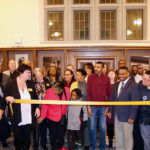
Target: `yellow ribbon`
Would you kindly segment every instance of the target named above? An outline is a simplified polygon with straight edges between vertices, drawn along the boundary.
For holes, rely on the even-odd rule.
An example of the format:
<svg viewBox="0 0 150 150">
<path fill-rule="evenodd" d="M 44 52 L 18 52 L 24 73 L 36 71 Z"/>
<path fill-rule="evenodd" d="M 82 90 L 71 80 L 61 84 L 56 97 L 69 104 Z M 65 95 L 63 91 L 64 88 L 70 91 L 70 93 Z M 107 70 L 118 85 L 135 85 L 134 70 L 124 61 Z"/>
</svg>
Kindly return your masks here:
<svg viewBox="0 0 150 150">
<path fill-rule="evenodd" d="M 89 101 L 66 101 L 50 100 L 29 100 L 19 99 L 15 99 L 15 103 L 19 103 L 30 104 L 49 104 L 53 105 L 51 104 L 60 105 L 150 105 L 150 101 L 130 101 L 114 102 L 109 102 L 111 101 L 105 102 Z"/>
</svg>

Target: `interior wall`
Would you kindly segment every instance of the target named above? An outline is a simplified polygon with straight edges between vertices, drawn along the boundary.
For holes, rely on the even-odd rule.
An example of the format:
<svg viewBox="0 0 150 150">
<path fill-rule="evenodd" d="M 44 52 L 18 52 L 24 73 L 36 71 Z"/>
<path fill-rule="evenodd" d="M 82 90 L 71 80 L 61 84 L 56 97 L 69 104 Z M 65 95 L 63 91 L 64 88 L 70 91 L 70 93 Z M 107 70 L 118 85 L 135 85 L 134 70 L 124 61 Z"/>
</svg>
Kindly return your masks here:
<svg viewBox="0 0 150 150">
<path fill-rule="evenodd" d="M 0 47 L 12 47 L 16 46 L 15 42 L 22 42 L 21 46 L 34 46 L 39 45 L 40 41 L 40 36 L 39 31 L 40 33 L 39 24 L 40 24 L 39 17 L 39 0 L 0 0 L 0 21 L 1 19 L 0 28 Z"/>
<path fill-rule="evenodd" d="M 147 2 L 146 28 L 147 34 L 147 40 L 143 41 L 113 41 L 79 41 L 73 41 L 75 42 L 69 41 L 65 42 L 61 41 L 61 42 L 57 41 L 49 42 L 42 43 L 41 38 L 43 31 L 42 25 L 43 17 L 42 15 L 44 14 L 42 7 L 42 2 L 45 0 L 0 0 L 0 21 L 1 19 L 0 26 L 0 47 L 13 47 L 17 46 L 15 42 L 21 42 L 20 46 L 26 47 L 30 47 L 43 46 L 41 47 L 49 46 L 53 47 L 66 46 L 106 46 L 137 46 L 149 46 L 150 44 L 150 27 L 149 29 L 150 23 L 150 18 L 149 20 L 150 12 L 150 4 L 149 0 Z"/>
</svg>

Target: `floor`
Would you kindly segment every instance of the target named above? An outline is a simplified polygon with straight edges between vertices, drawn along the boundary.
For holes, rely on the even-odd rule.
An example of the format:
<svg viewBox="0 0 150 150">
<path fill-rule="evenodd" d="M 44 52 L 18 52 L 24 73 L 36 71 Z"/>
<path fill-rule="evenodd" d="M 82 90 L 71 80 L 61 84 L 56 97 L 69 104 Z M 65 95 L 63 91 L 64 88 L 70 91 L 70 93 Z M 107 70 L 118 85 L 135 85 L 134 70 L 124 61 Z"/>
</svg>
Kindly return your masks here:
<svg viewBox="0 0 150 150">
<path fill-rule="evenodd" d="M 3 148 L 1 144 L 0 145 L 0 150 L 15 150 L 13 144 L 13 137 L 12 136 L 7 140 L 8 142 L 8 147 L 7 148 Z M 110 149 L 112 148 L 107 148 L 104 150 L 115 150 L 115 148 Z M 49 142 L 47 146 L 49 147 L 49 150 L 51 150 Z M 99 144 L 97 141 L 97 148 Z M 30 150 L 32 150 L 32 146 L 31 145 Z M 98 150 L 99 150 L 99 148 L 95 149 Z M 106 140 L 107 142 L 107 139 Z M 40 149 L 39 148 L 39 150 L 40 150 Z"/>
</svg>

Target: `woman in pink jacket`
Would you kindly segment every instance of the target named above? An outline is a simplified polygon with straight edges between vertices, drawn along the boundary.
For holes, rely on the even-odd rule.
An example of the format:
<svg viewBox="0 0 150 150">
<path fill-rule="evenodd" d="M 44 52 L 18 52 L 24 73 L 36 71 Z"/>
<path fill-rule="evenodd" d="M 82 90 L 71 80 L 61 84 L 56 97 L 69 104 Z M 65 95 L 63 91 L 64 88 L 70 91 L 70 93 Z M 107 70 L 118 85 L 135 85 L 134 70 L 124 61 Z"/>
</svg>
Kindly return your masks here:
<svg viewBox="0 0 150 150">
<path fill-rule="evenodd" d="M 67 105 L 49 105 L 43 104 L 42 107 L 41 112 L 41 116 L 38 120 L 39 124 L 40 123 L 47 117 L 48 121 L 48 125 L 50 132 L 50 140 L 52 148 L 52 150 L 65 150 L 64 146 L 63 148 L 64 141 L 64 137 L 66 129 L 66 123 L 67 125 L 66 117 Z M 64 86 L 62 82 L 58 81 L 56 82 L 55 82 L 52 88 L 48 89 L 44 98 L 44 100 L 54 100 L 63 101 L 70 100 L 70 92 L 69 88 L 65 87 Z"/>
</svg>

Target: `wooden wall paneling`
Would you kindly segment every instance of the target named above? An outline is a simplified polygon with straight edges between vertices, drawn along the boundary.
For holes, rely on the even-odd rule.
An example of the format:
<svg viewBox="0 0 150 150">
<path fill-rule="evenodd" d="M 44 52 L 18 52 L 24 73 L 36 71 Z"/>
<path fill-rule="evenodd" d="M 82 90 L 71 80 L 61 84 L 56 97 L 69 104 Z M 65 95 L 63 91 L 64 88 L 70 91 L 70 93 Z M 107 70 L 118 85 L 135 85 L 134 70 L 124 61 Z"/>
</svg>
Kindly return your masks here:
<svg viewBox="0 0 150 150">
<path fill-rule="evenodd" d="M 125 47 L 124 52 L 124 59 L 126 63 L 127 63 L 127 49 Z M 126 64 L 126 65 L 127 65 L 127 64 Z"/>
<path fill-rule="evenodd" d="M 130 69 L 130 60 L 131 56 L 136 56 L 134 55 L 141 56 L 150 56 L 150 48 L 148 45 L 147 47 L 141 46 L 101 46 L 81 47 L 77 47 L 73 46 L 75 47 L 28 47 L 8 48 L 0 48 L 1 54 L 3 58 L 3 60 L 4 70 L 8 69 L 8 61 L 9 59 L 13 59 L 15 58 L 15 54 L 28 54 L 30 59 L 32 63 L 33 61 L 33 66 L 34 68 L 42 64 L 43 61 L 42 59 L 40 63 L 39 56 L 39 55 L 45 56 L 43 55 L 43 51 L 44 53 L 48 53 L 49 57 L 52 53 L 52 56 L 57 56 L 61 55 L 62 61 L 62 66 L 63 70 L 66 66 L 66 65 L 70 63 L 76 66 L 76 59 L 79 57 L 99 57 L 97 56 L 103 57 L 107 57 L 116 56 L 116 61 L 115 59 L 116 68 L 114 69 L 117 69 L 117 64 L 120 59 L 124 59 L 127 61 L 127 65 Z"/>
<path fill-rule="evenodd" d="M 67 49 L 64 49 L 64 69 L 66 69 L 67 63 Z"/>
<path fill-rule="evenodd" d="M 73 50 L 68 52 L 68 64 L 73 64 L 75 68 L 75 71 L 79 65 L 80 64 L 76 64 L 80 61 L 82 63 L 84 63 L 84 58 L 86 63 L 89 59 L 89 62 L 96 60 L 97 62 L 97 60 L 101 60 L 101 62 L 104 58 L 104 61 L 112 59 L 114 59 L 114 64 L 115 68 L 113 69 L 117 69 L 117 62 L 121 59 L 124 54 L 122 50 L 106 50 L 102 49 L 96 50 L 90 49 L 92 50 L 83 50 L 85 51 L 81 50 L 80 51 L 76 50 L 78 51 Z M 83 59 L 82 60 L 82 61 L 79 60 Z"/>
<path fill-rule="evenodd" d="M 128 49 L 127 52 L 127 65 L 130 69 L 131 67 L 131 57 L 138 56 L 144 56 L 145 58 L 145 56 L 148 57 L 149 57 L 149 65 L 150 63 L 150 49 Z"/>
<path fill-rule="evenodd" d="M 17 50 L 10 50 L 8 54 L 8 59 L 11 60 L 11 59 L 15 60 L 16 53 L 17 54 L 21 54 L 19 55 L 24 54 L 28 54 L 28 59 L 31 61 L 32 65 L 33 68 L 33 51 L 29 49 L 27 50 L 22 50 L 20 47 L 20 49 L 16 51 Z M 17 61 L 16 63 L 18 63 Z"/>
<path fill-rule="evenodd" d="M 2 51 L 3 61 L 3 71 L 7 70 L 8 68 L 8 52 L 6 51 Z"/>
<path fill-rule="evenodd" d="M 33 69 L 37 67 L 37 51 L 35 50 L 32 51 L 33 55 Z"/>
<path fill-rule="evenodd" d="M 59 51 L 61 50 L 46 50 L 42 51 L 44 50 L 39 50 L 38 53 L 38 57 L 37 55 L 38 59 L 38 67 L 42 68 L 43 66 L 44 68 L 44 58 L 45 58 L 49 61 L 53 60 L 51 61 L 61 60 L 60 66 L 61 68 L 61 74 L 63 77 L 64 71 L 64 64 L 65 60 L 63 59 L 65 59 L 64 54 L 64 50 Z"/>
</svg>

